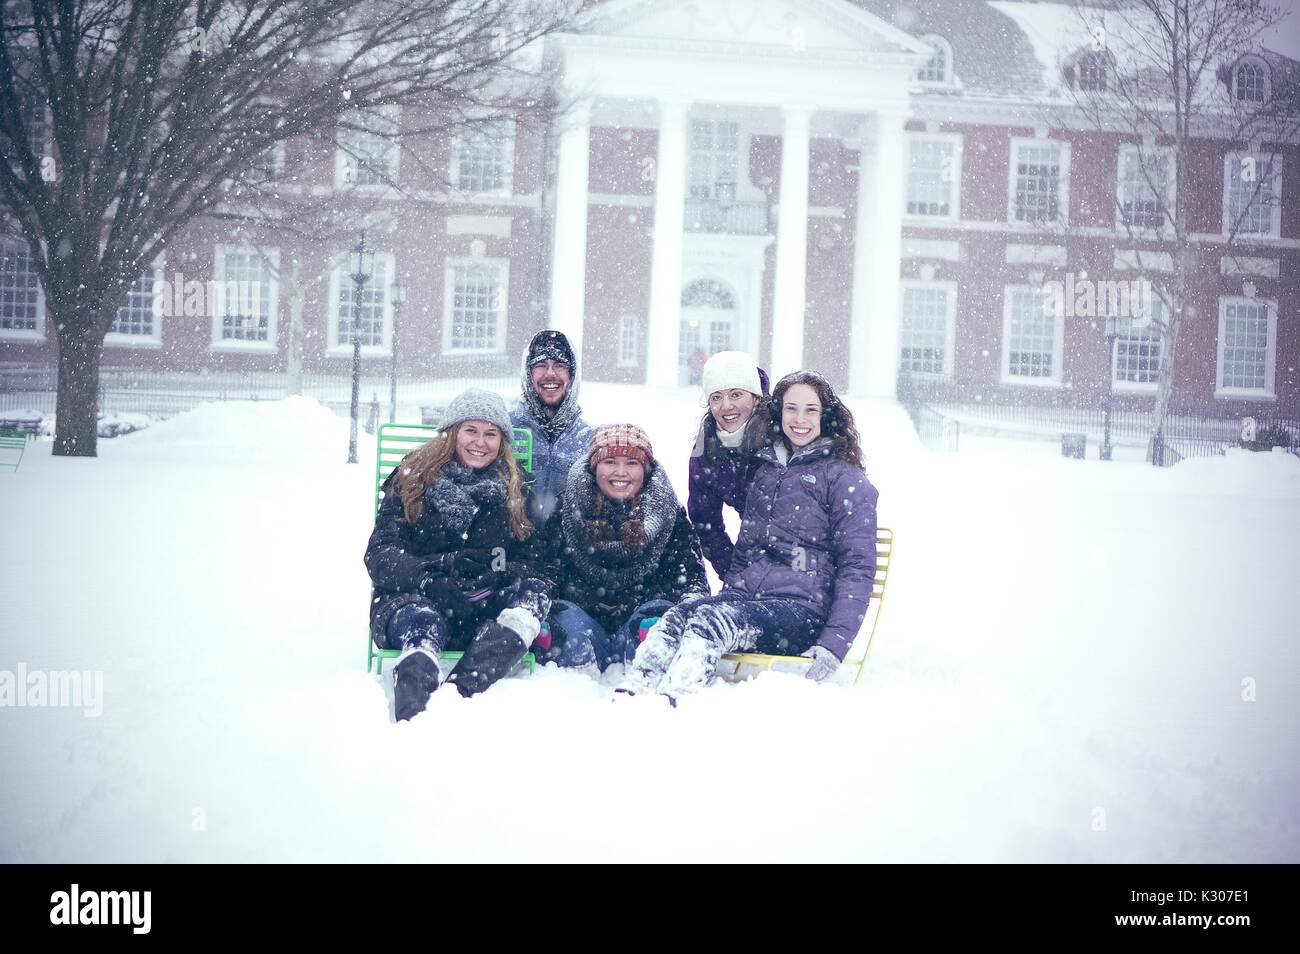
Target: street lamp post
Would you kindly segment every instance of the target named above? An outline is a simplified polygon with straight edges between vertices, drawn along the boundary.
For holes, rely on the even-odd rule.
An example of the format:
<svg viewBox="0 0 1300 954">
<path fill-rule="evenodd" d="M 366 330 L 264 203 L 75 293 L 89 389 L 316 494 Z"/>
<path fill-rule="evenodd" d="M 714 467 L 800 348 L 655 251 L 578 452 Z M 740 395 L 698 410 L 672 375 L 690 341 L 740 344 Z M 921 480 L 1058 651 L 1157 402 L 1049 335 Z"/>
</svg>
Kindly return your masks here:
<svg viewBox="0 0 1300 954">
<path fill-rule="evenodd" d="M 1103 440 L 1100 451 L 1100 460 L 1112 460 L 1111 425 L 1111 419 L 1114 391 L 1114 377 L 1115 341 L 1118 335 L 1118 320 L 1116 316 L 1111 315 L 1105 318 L 1105 336 L 1108 347 L 1108 360 L 1107 364 L 1108 384 L 1108 392 L 1104 412 L 1104 427 Z"/>
<path fill-rule="evenodd" d="M 390 292 L 393 314 L 393 320 L 391 338 L 390 393 L 390 408 L 389 423 L 395 423 L 397 396 L 397 353 L 399 318 L 400 310 L 406 301 L 407 289 L 398 276 L 392 284 Z"/>
<path fill-rule="evenodd" d="M 357 463 L 357 441 L 359 414 L 360 348 L 360 319 L 361 298 L 365 284 L 372 276 L 374 264 L 374 251 L 366 244 L 363 232 L 360 240 L 352 249 L 350 255 L 351 276 L 353 283 L 351 334 L 352 338 L 352 366 L 348 463 Z"/>
</svg>

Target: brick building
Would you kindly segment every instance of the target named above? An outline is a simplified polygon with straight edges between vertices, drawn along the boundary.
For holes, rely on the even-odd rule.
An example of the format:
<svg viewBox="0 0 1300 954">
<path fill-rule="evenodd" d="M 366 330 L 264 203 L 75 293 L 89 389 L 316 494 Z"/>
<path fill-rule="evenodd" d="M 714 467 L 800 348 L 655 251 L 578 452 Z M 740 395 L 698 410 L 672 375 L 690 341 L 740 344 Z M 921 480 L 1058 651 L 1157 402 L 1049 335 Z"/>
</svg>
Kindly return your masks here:
<svg viewBox="0 0 1300 954">
<path fill-rule="evenodd" d="M 1089 299 L 1132 281 L 1139 257 L 1157 278 L 1172 265 L 1158 226 L 1162 198 L 1135 171 L 1141 142 L 1119 130 L 1100 132 L 1070 110 L 1070 90 L 1098 81 L 1087 32 L 1068 5 L 1010 0 L 694 0 L 605 0 L 578 33 L 549 37 L 536 59 L 555 65 L 561 96 L 575 105 L 546 129 L 503 116 L 498 124 L 451 141 L 355 139 L 353 149 L 371 157 L 358 168 L 330 135 L 285 144 L 263 172 L 290 180 L 304 203 L 370 220 L 380 268 L 361 306 L 363 357 L 368 373 L 387 370 L 396 331 L 400 371 L 453 377 L 510 374 L 529 335 L 549 323 L 579 343 L 589 379 L 671 386 L 689 383 L 705 354 L 730 347 L 750 350 L 775 373 L 812 366 L 855 394 L 892 395 L 900 363 L 951 400 L 1056 404 L 1088 403 L 1112 386 L 1133 407 L 1149 404 L 1164 346 L 1152 330 L 1129 325 L 1109 347 L 1102 329 L 1108 305 Z M 1227 418 L 1260 411 L 1300 417 L 1300 148 L 1296 141 L 1233 141 L 1215 118 L 1296 84 L 1300 64 L 1267 50 L 1222 63 L 1193 152 L 1190 191 L 1198 270 L 1174 358 L 1174 408 Z M 293 362 L 317 372 L 346 372 L 350 358 L 351 294 L 342 242 L 310 242 L 207 218 L 188 229 L 132 294 L 106 344 L 104 366 L 282 372 Z M 5 361 L 54 365 L 55 347 L 23 245 L 9 239 L 0 273 L 0 351 Z M 204 303 L 190 283 L 256 281 L 257 295 Z M 1269 174 L 1260 189 L 1245 190 L 1236 170 L 1259 161 Z M 409 297 L 395 322 L 388 284 L 403 274 Z M 1066 310 L 1042 307 L 1047 288 L 1068 289 Z M 374 116 L 399 131 L 418 116 Z M 379 168 L 402 184 L 403 195 L 383 183 Z"/>
</svg>

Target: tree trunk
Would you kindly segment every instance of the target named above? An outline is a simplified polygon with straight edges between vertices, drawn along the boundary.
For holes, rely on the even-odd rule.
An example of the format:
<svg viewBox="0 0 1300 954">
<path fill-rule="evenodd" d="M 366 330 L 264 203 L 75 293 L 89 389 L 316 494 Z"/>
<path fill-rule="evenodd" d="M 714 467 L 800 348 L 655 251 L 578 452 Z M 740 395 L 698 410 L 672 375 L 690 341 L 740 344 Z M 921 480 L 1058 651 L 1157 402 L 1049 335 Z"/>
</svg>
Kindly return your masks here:
<svg viewBox="0 0 1300 954">
<path fill-rule="evenodd" d="M 96 333 L 93 322 L 84 319 L 61 321 L 59 314 L 51 315 L 62 326 L 58 336 L 58 388 L 56 406 L 56 430 L 53 452 L 54 456 L 97 456 L 98 389 L 104 337 Z"/>
<path fill-rule="evenodd" d="M 1153 464 L 1163 464 L 1164 454 L 1163 446 L 1165 439 L 1165 423 L 1172 394 L 1172 381 L 1173 363 L 1179 330 L 1182 301 L 1174 300 L 1175 307 L 1170 309 L 1169 327 L 1162 337 L 1162 349 L 1163 359 L 1158 382 L 1157 394 L 1151 417 L 1151 434 L 1147 450 L 1146 461 Z"/>
<path fill-rule="evenodd" d="M 304 290 L 302 286 L 299 262 L 295 256 L 291 268 L 289 286 L 289 297 L 290 315 L 286 373 L 286 386 L 288 395 L 301 395 L 303 390 L 303 362 L 304 340 L 303 310 L 304 306 Z"/>
<path fill-rule="evenodd" d="M 1165 438 L 1165 424 L 1172 395 L 1174 365 L 1183 311 L 1189 300 L 1192 270 L 1196 264 L 1194 252 L 1184 242 L 1175 254 L 1173 284 L 1171 291 L 1168 324 L 1162 336 L 1162 359 L 1156 397 L 1151 416 L 1151 431 L 1146 458 L 1148 463 L 1163 464 L 1163 446 Z"/>
</svg>

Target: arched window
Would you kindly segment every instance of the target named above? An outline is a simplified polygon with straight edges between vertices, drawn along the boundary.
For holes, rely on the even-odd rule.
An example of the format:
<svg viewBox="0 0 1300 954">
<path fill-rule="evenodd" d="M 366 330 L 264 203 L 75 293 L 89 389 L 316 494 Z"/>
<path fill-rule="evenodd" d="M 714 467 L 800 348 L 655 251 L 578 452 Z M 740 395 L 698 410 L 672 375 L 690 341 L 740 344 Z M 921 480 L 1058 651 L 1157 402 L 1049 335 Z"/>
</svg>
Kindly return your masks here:
<svg viewBox="0 0 1300 954">
<path fill-rule="evenodd" d="M 1258 59 L 1250 58 L 1240 62 L 1233 71 L 1233 98 L 1239 102 L 1262 103 L 1268 99 L 1268 67 Z"/>
<path fill-rule="evenodd" d="M 695 307 L 734 310 L 736 307 L 734 295 L 728 287 L 713 279 L 700 279 L 683 288 L 681 303 L 682 307 Z"/>
<path fill-rule="evenodd" d="M 1111 64 L 1108 55 L 1103 51 L 1092 50 L 1083 54 L 1078 60 L 1076 66 L 1077 88 L 1086 91 L 1103 91 L 1107 89 L 1108 74 Z"/>
<path fill-rule="evenodd" d="M 934 49 L 934 53 L 928 62 L 918 69 L 915 78 L 918 82 L 937 84 L 948 84 L 952 82 L 952 52 L 951 45 L 942 37 L 935 35 L 927 35 L 920 38 Z"/>
</svg>

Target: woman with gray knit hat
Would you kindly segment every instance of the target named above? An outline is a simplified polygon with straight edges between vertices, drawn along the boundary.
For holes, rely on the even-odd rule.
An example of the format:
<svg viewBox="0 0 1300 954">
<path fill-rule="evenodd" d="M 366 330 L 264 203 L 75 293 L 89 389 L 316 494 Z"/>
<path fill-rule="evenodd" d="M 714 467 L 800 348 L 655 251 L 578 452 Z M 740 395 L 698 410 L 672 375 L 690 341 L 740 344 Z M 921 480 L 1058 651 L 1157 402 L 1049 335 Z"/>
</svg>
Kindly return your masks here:
<svg viewBox="0 0 1300 954">
<path fill-rule="evenodd" d="M 736 351 L 714 353 L 703 366 L 702 377 L 703 397 L 709 410 L 703 416 L 689 463 L 687 512 L 700 538 L 703 552 L 721 580 L 726 578 L 735 546 L 725 530 L 723 514 L 724 505 L 731 507 L 743 519 L 748 486 L 759 465 L 756 452 L 770 442 L 767 375 L 747 353 Z"/>
<path fill-rule="evenodd" d="M 631 424 L 604 425 L 596 431 L 586 455 L 571 466 L 557 510 L 533 541 L 535 563 L 552 584 L 551 631 L 552 646 L 539 654 L 539 662 L 553 661 L 562 666 L 597 665 L 602 672 L 610 664 L 630 661 L 646 629 L 663 613 L 684 599 L 708 595 L 707 580 L 698 540 L 663 468 L 655 461 L 650 440 L 640 428 Z"/>
<path fill-rule="evenodd" d="M 535 577 L 520 559 L 520 547 L 534 529 L 527 516 L 525 479 L 511 451 L 511 423 L 499 394 L 470 388 L 450 402 L 436 437 L 407 455 L 383 485 L 383 498 L 364 558 L 374 586 L 370 617 L 372 635 L 378 647 L 403 651 L 393 669 L 395 717 L 403 721 L 419 713 L 445 678 L 439 654 L 453 649 L 465 652 L 460 663 L 447 679 L 466 697 L 482 691 L 520 664 L 551 607 L 545 582 Z"/>
</svg>

